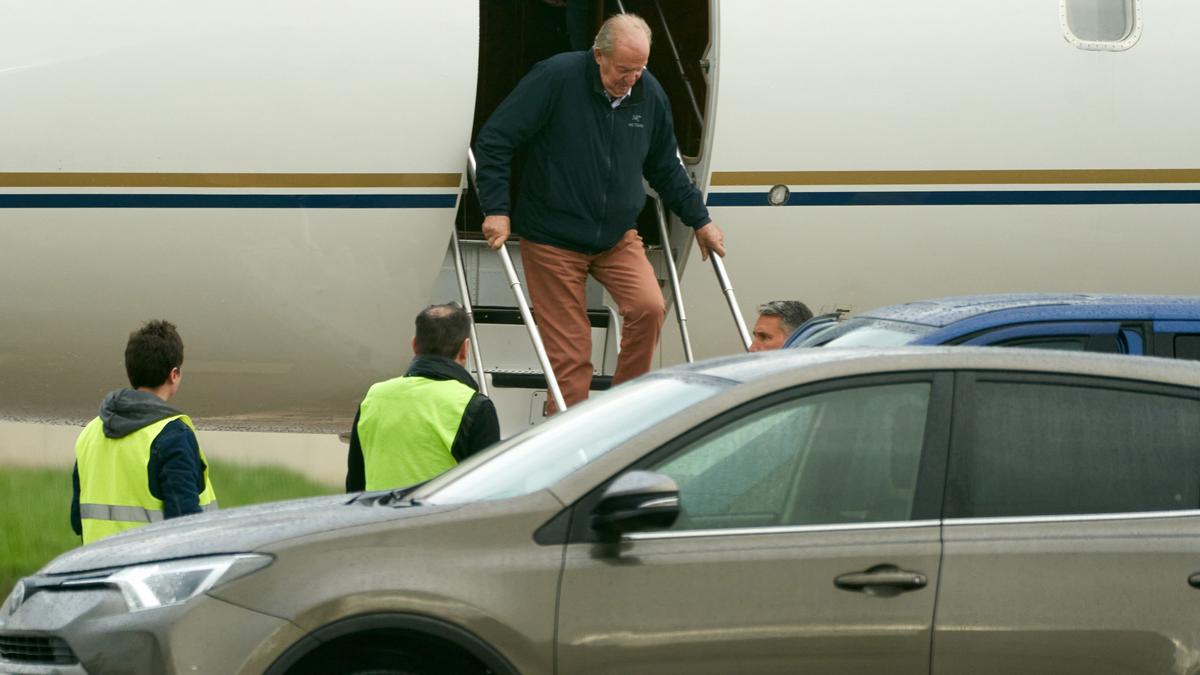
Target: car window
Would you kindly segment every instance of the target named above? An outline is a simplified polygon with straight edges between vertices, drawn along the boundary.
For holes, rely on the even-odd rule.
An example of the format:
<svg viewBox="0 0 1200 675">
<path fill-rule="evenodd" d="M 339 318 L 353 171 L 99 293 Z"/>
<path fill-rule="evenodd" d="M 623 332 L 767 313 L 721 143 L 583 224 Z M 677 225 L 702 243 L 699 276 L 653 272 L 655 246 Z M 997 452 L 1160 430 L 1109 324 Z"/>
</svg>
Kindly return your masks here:
<svg viewBox="0 0 1200 675">
<path fill-rule="evenodd" d="M 1174 343 L 1175 357 L 1181 359 L 1200 360 L 1200 335 L 1193 335 L 1179 334 L 1175 336 Z"/>
<path fill-rule="evenodd" d="M 795 343 L 793 347 L 810 347 L 817 346 L 840 347 L 885 347 L 909 344 L 935 329 L 933 326 L 897 321 L 859 317 L 836 324 L 826 330 L 820 330 Z"/>
<path fill-rule="evenodd" d="M 473 457 L 430 482 L 412 495 L 414 499 L 435 504 L 452 504 L 505 498 L 528 494 L 547 487 L 589 463 L 654 425 L 699 402 L 715 395 L 732 385 L 731 381 L 696 375 L 643 377 L 592 398 L 498 445 L 481 455 Z"/>
<path fill-rule="evenodd" d="M 860 387 L 816 394 L 779 404 L 735 421 L 691 444 L 652 468 L 673 478 L 679 486 L 682 514 L 673 529 L 677 530 L 873 522 L 909 519 L 912 509 L 930 392 L 928 381 Z"/>
<path fill-rule="evenodd" d="M 1200 508 L 1200 400 L 1112 387 L 1038 382 L 979 381 L 971 398 L 964 443 L 957 442 L 952 452 L 947 511 L 948 517 L 1010 517 L 1181 510 Z"/>
<path fill-rule="evenodd" d="M 1054 336 L 1050 337 L 1038 337 L 1017 339 L 998 343 L 998 346 L 1045 349 L 1067 351 L 1085 351 L 1087 344 L 1088 336 Z"/>
</svg>

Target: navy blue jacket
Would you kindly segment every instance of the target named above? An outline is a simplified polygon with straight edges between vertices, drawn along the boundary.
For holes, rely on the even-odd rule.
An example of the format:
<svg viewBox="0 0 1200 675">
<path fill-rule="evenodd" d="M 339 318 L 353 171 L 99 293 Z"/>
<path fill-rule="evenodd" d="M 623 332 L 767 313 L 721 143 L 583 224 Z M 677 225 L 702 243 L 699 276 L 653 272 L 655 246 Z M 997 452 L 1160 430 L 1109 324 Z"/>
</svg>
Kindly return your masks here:
<svg viewBox="0 0 1200 675">
<path fill-rule="evenodd" d="M 660 84 L 647 70 L 618 108 L 613 110 L 602 86 L 598 67 L 590 51 L 562 53 L 538 63 L 501 104 L 481 130 L 476 141 L 478 191 L 485 215 L 511 215 L 515 232 L 532 241 L 587 254 L 610 250 L 633 227 L 646 199 L 642 176 L 686 225 L 697 229 L 711 221 L 703 200 L 679 161 L 669 102 Z M 526 146 L 529 152 L 521 183 L 516 213 L 510 213 L 510 163 L 515 150 Z"/>
</svg>

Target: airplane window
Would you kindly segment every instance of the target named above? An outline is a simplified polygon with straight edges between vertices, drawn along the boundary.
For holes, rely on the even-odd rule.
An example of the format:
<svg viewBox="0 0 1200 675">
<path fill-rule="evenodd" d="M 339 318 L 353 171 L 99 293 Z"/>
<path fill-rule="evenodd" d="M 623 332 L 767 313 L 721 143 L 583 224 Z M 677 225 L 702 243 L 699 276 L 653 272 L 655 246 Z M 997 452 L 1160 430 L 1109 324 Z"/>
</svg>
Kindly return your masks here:
<svg viewBox="0 0 1200 675">
<path fill-rule="evenodd" d="M 1140 0 L 1060 0 L 1060 22 L 1067 40 L 1080 49 L 1113 51 L 1128 49 L 1137 41 L 1141 31 L 1141 21 Z"/>
</svg>

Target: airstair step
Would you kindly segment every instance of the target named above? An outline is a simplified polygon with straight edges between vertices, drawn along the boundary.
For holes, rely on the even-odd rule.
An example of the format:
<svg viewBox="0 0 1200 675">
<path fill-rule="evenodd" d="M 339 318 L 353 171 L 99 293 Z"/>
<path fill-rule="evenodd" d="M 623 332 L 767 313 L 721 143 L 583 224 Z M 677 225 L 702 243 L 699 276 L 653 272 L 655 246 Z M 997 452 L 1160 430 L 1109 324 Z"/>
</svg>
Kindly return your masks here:
<svg viewBox="0 0 1200 675">
<path fill-rule="evenodd" d="M 499 388 L 548 389 L 547 382 L 543 373 L 537 372 L 513 372 L 493 371 L 489 373 L 492 386 Z M 612 385 L 612 375 L 593 375 L 590 390 L 595 391 L 601 391 L 609 389 Z"/>
<path fill-rule="evenodd" d="M 475 324 L 480 325 L 488 324 L 497 325 L 524 325 L 519 308 L 502 306 L 476 306 L 472 308 Z M 605 309 L 588 309 L 588 316 L 591 327 L 596 328 L 608 328 L 610 320 L 610 313 Z M 533 311 L 535 323 L 537 320 L 537 312 Z"/>
</svg>

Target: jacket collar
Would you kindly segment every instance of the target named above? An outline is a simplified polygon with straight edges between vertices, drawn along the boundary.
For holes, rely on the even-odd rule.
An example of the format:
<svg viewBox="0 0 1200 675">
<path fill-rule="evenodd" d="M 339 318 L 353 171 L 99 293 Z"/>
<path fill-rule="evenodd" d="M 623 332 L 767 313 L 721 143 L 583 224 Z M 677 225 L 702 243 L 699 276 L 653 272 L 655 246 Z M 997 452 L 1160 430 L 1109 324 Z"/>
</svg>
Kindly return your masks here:
<svg viewBox="0 0 1200 675">
<path fill-rule="evenodd" d="M 460 365 L 452 359 L 436 355 L 417 355 L 412 360 L 404 377 L 421 377 L 433 380 L 455 380 L 469 387 L 478 392 L 479 388 L 474 378 Z"/>
</svg>

